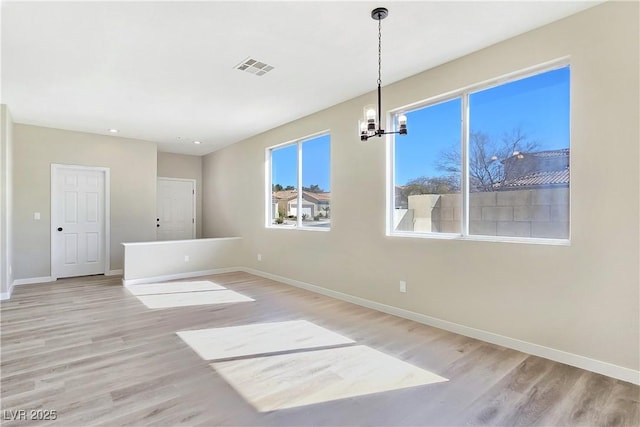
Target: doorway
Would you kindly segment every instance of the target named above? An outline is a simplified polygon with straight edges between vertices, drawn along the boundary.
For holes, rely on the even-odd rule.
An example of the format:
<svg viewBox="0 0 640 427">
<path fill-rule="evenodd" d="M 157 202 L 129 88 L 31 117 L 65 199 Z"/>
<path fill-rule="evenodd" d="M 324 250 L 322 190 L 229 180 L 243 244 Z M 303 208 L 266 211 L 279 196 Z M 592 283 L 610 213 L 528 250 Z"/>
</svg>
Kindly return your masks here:
<svg viewBox="0 0 640 427">
<path fill-rule="evenodd" d="M 191 179 L 185 179 L 158 177 L 157 182 L 157 240 L 181 240 L 194 239 L 196 235 L 195 212 L 196 201 L 195 194 L 195 180 Z"/>
<path fill-rule="evenodd" d="M 51 169 L 51 274 L 53 278 L 72 277 L 107 273 L 109 268 L 109 222 L 109 187 L 110 177 L 108 168 L 52 164 Z"/>
</svg>

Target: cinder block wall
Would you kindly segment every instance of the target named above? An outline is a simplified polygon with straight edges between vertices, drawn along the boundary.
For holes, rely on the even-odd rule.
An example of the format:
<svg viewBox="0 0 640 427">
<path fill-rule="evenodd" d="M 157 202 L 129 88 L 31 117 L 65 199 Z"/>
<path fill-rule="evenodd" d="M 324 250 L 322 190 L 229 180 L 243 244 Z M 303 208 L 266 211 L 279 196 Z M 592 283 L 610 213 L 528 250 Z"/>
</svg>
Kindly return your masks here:
<svg viewBox="0 0 640 427">
<path fill-rule="evenodd" d="M 541 238 L 554 238 L 565 239 L 569 237 L 569 188 L 555 188 L 512 191 L 470 193 L 469 199 L 470 217 L 469 230 L 470 234 L 494 236 L 528 237 Z M 459 194 L 441 195 L 431 214 L 432 230 L 439 232 L 459 232 L 461 199 Z"/>
</svg>

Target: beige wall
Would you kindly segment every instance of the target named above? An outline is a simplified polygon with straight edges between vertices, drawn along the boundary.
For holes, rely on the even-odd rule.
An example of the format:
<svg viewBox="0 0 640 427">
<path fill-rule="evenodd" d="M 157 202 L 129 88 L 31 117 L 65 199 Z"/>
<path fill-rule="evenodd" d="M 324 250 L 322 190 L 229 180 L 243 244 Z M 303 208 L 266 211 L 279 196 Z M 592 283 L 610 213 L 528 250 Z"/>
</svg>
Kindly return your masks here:
<svg viewBox="0 0 640 427">
<path fill-rule="evenodd" d="M 0 105 L 0 293 L 2 298 L 8 298 L 13 280 L 12 261 L 12 243 L 13 239 L 12 218 L 12 181 L 13 149 L 13 126 L 10 114 L 6 105 Z"/>
<path fill-rule="evenodd" d="M 381 139 L 361 144 L 355 130 L 364 105 L 376 102 L 373 92 L 212 153 L 204 158 L 204 236 L 242 236 L 245 266 L 486 331 L 635 370 L 639 370 L 639 207 L 638 3 L 610 2 L 383 88 L 383 108 L 391 109 L 569 55 L 572 69 L 571 154 L 571 246 L 563 246 L 385 237 L 385 146 Z M 265 228 L 264 148 L 330 128 L 332 148 L 332 229 L 329 233 Z M 398 293 L 398 280 L 408 281 L 408 294 Z M 263 261 L 256 262 L 256 254 L 261 252 Z"/>
<path fill-rule="evenodd" d="M 52 163 L 102 167 L 110 168 L 111 186 L 111 238 L 110 242 L 111 260 L 110 270 L 123 269 L 123 253 L 122 242 L 155 240 L 156 190 L 156 143 L 137 140 L 26 125 L 16 123 L 14 127 L 14 260 L 14 279 L 24 279 L 50 276 L 50 205 L 50 179 Z M 41 220 L 34 220 L 34 212 L 41 212 Z"/>
<path fill-rule="evenodd" d="M 196 182 L 196 238 L 202 238 L 202 157 L 189 155 L 161 152 L 157 152 L 157 171 L 158 177 L 163 177 L 187 179 L 194 179 Z"/>
</svg>

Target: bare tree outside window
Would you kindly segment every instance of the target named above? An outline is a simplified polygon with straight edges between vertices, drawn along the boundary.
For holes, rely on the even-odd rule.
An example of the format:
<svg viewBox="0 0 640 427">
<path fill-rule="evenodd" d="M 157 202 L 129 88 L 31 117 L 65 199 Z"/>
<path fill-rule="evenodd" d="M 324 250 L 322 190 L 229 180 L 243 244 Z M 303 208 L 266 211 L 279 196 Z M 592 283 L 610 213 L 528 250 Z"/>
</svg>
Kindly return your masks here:
<svg viewBox="0 0 640 427">
<path fill-rule="evenodd" d="M 495 191 L 506 178 L 512 175 L 510 168 L 514 167 L 514 162 L 505 162 L 505 160 L 513 156 L 522 156 L 526 153 L 538 150 L 539 142 L 529 139 L 526 133 L 519 128 L 514 128 L 509 132 L 505 132 L 499 140 L 493 139 L 486 133 L 481 131 L 471 131 L 469 137 L 469 192 Z M 436 162 L 437 169 L 452 177 L 460 176 L 461 168 L 461 159 L 460 150 L 451 149 L 442 152 L 440 157 Z"/>
</svg>

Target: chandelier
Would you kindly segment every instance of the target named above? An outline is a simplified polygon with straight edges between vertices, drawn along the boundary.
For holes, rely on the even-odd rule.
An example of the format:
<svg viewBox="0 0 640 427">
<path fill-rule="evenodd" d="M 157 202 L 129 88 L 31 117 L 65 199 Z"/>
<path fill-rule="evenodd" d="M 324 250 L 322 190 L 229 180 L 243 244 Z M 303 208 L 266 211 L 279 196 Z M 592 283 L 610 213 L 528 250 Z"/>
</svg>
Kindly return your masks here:
<svg viewBox="0 0 640 427">
<path fill-rule="evenodd" d="M 377 113 L 375 107 L 365 107 L 364 112 L 364 119 L 359 122 L 360 137 L 361 141 L 365 141 L 374 136 L 381 137 L 382 135 L 393 134 L 407 135 L 407 119 L 404 114 L 397 116 L 397 131 L 386 131 L 381 128 L 381 37 L 381 21 L 388 16 L 388 9 L 380 7 L 375 9 L 371 13 L 371 17 L 378 22 L 378 68 L 377 91 Z"/>
</svg>

